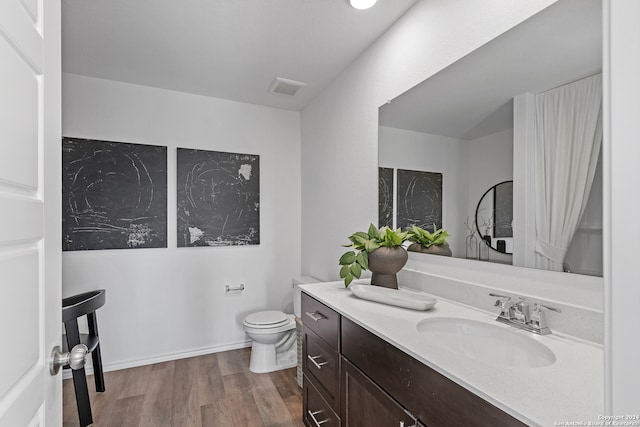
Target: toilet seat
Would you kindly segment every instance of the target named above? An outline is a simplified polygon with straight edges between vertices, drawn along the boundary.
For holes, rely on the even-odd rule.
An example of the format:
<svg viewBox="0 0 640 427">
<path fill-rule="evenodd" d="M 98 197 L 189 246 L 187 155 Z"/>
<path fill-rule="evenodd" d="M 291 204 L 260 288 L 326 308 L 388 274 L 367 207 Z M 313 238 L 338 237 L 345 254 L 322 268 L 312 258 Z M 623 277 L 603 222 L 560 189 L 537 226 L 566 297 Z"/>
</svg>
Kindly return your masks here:
<svg viewBox="0 0 640 427">
<path fill-rule="evenodd" d="M 280 311 L 263 311 L 261 312 L 254 313 L 246 317 L 243 323 L 247 327 L 253 329 L 275 329 L 289 324 L 292 320 L 290 316 Z"/>
</svg>

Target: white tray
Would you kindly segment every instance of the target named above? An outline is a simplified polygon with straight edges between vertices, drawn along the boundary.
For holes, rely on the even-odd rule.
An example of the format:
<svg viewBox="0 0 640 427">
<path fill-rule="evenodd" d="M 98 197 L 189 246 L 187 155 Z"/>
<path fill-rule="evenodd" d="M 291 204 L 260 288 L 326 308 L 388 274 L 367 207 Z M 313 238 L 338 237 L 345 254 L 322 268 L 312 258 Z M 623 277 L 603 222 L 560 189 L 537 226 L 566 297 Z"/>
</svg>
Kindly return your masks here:
<svg viewBox="0 0 640 427">
<path fill-rule="evenodd" d="M 416 310 L 429 310 L 436 304 L 437 299 L 430 295 L 402 290 L 391 289 L 377 286 L 357 284 L 352 284 L 349 288 L 356 297 L 363 299 L 390 305 Z"/>
</svg>

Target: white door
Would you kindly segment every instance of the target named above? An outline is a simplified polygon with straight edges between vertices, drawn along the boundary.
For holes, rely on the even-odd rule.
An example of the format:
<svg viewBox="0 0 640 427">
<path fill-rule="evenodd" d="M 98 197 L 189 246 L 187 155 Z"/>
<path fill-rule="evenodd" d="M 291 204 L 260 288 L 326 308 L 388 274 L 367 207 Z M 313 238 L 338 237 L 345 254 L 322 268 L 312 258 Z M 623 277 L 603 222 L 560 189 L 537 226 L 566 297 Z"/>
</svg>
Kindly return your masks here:
<svg viewBox="0 0 640 427">
<path fill-rule="evenodd" d="M 61 374 L 54 376 L 49 375 L 49 359 L 53 346 L 61 344 L 61 292 L 60 183 L 61 177 L 60 66 L 60 0 L 0 0 L 0 385 L 0 427 L 45 426 L 58 426 L 62 425 Z"/>
</svg>

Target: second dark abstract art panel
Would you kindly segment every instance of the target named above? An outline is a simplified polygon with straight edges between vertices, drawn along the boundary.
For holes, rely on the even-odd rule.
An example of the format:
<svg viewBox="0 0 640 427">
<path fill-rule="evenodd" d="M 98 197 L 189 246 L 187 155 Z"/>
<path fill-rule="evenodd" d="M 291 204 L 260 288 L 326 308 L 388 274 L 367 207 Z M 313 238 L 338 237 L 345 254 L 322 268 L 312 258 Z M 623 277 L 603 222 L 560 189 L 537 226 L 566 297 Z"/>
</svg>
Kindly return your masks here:
<svg viewBox="0 0 640 427">
<path fill-rule="evenodd" d="M 179 247 L 246 245 L 255 245 L 260 243 L 260 203 L 259 156 L 255 155 L 177 148 L 177 241 Z"/>
<path fill-rule="evenodd" d="M 397 192 L 397 227 L 404 229 L 415 225 L 432 232 L 435 226 L 439 230 L 442 226 L 442 174 L 440 173 L 397 169 L 397 176 L 398 185 Z"/>
</svg>

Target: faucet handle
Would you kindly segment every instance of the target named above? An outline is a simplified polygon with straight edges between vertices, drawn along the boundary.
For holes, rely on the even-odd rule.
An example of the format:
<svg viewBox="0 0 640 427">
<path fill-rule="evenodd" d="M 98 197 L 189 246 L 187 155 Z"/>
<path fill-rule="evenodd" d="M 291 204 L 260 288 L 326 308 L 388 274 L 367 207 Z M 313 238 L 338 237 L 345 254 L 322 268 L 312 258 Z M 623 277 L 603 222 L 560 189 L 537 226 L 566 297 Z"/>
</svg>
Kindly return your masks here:
<svg viewBox="0 0 640 427">
<path fill-rule="evenodd" d="M 511 300 L 511 297 L 493 293 L 491 293 L 488 295 L 500 298 L 495 301 L 494 306 L 500 308 L 501 312 L 498 316 L 506 319 L 510 319 L 511 304 L 512 305 L 509 301 Z"/>
<path fill-rule="evenodd" d="M 522 307 L 524 302 L 527 298 L 526 297 L 518 296 L 519 301 L 514 304 L 514 305 L 518 307 Z"/>
<path fill-rule="evenodd" d="M 534 303 L 534 308 L 533 312 L 531 316 L 531 322 L 532 326 L 536 327 L 541 335 L 545 335 L 551 333 L 548 327 L 545 315 L 545 311 L 549 310 L 554 312 L 561 313 L 560 309 L 554 307 L 548 306 L 538 303 Z"/>
<path fill-rule="evenodd" d="M 489 293 L 490 297 L 491 296 L 497 297 L 503 299 L 503 301 L 510 301 L 511 299 L 511 297 L 498 294 L 494 293 Z M 498 300 L 497 302 L 499 302 Z"/>
<path fill-rule="evenodd" d="M 556 312 L 557 313 L 561 313 L 561 310 L 558 308 L 553 307 L 538 303 L 534 303 L 534 311 L 537 312 L 541 312 L 541 309 L 544 309 Z"/>
</svg>

